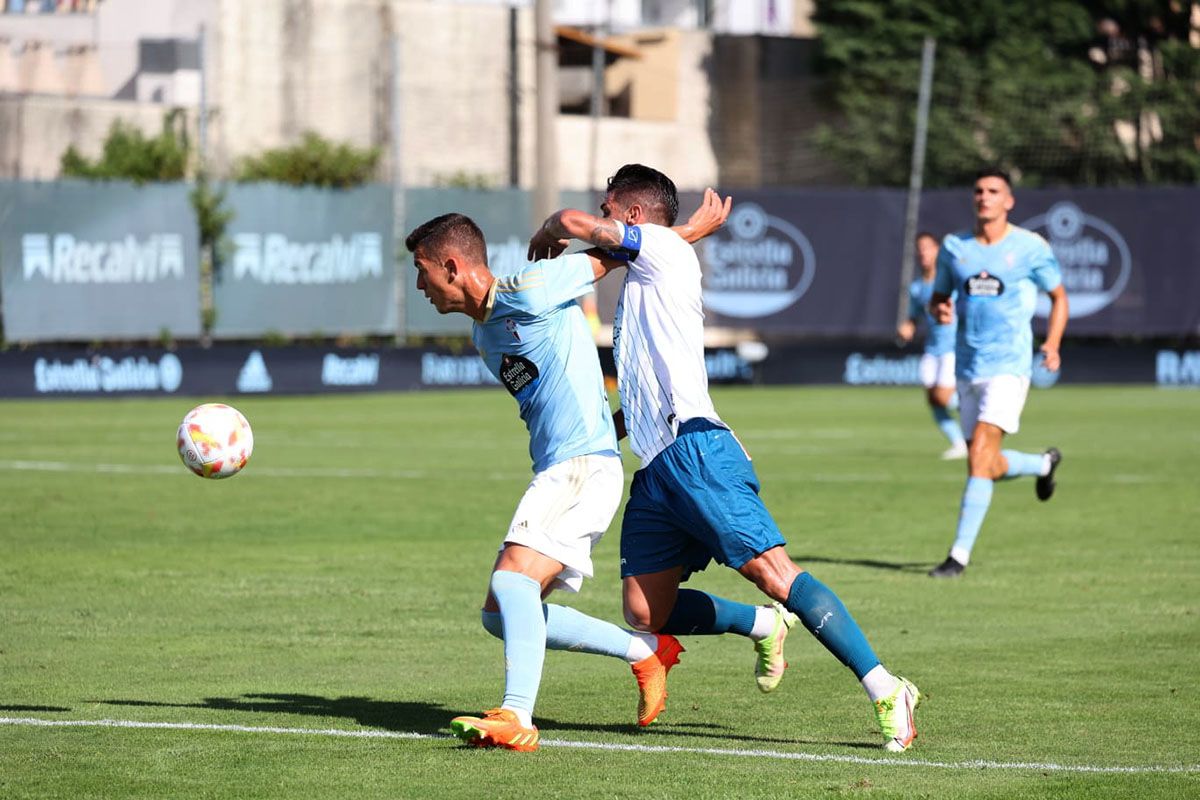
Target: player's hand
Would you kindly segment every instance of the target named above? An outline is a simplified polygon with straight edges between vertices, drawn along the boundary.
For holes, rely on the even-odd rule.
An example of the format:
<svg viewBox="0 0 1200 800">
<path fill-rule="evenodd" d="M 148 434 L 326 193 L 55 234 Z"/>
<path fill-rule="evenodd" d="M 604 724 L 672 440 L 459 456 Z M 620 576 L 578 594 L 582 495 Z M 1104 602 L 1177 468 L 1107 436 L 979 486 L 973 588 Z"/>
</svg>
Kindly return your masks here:
<svg viewBox="0 0 1200 800">
<path fill-rule="evenodd" d="M 710 187 L 705 190 L 704 197 L 698 209 L 691 215 L 686 223 L 676 229 L 680 236 L 691 244 L 717 231 L 726 221 L 731 210 L 732 200 L 731 196 L 722 199 L 718 193 Z"/>
<path fill-rule="evenodd" d="M 933 317 L 939 324 L 947 324 L 953 322 L 954 318 L 954 311 L 953 304 L 950 298 L 948 298 L 936 303 L 931 303 L 930 310 Z"/>
<path fill-rule="evenodd" d="M 915 324 L 910 320 L 906 320 L 897 327 L 897 337 L 898 341 L 902 346 L 911 342 L 915 333 Z"/>
<path fill-rule="evenodd" d="M 560 255 L 565 251 L 569 244 L 568 240 L 560 239 L 548 233 L 544 225 L 534 235 L 530 241 L 527 256 L 528 260 L 533 261 L 549 258 L 554 258 Z"/>
<path fill-rule="evenodd" d="M 1049 370 L 1053 372 L 1058 371 L 1061 365 L 1061 359 L 1058 348 L 1048 346 L 1043 344 L 1040 349 L 1043 356 L 1043 365 Z"/>
</svg>

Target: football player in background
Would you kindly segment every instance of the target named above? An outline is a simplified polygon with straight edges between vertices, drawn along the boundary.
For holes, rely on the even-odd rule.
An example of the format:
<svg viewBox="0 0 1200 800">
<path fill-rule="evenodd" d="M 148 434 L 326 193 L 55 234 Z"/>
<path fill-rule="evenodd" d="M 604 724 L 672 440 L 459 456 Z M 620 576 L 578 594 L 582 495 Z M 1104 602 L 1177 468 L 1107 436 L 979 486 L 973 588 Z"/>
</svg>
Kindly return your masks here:
<svg viewBox="0 0 1200 800">
<path fill-rule="evenodd" d="M 978 172 L 973 191 L 975 218 L 974 229 L 947 235 L 940 248 L 930 310 L 939 322 L 946 323 L 957 316 L 956 371 L 962 428 L 969 440 L 968 476 L 961 502 L 955 539 L 945 560 L 928 574 L 938 579 L 962 576 L 991 501 L 995 481 L 1034 475 L 1037 499 L 1047 501 L 1055 491 L 1055 473 L 1063 456 L 1054 446 L 1039 454 L 1003 449 L 1004 435 L 1016 434 L 1030 385 L 1033 345 L 1031 323 L 1039 290 L 1048 293 L 1051 304 L 1046 337 L 1039 349 L 1043 365 L 1052 372 L 1061 368 L 1059 349 L 1068 318 L 1068 302 L 1058 262 L 1049 244 L 1037 234 L 1007 222 L 1015 203 L 1008 173 L 991 167 Z"/>
</svg>

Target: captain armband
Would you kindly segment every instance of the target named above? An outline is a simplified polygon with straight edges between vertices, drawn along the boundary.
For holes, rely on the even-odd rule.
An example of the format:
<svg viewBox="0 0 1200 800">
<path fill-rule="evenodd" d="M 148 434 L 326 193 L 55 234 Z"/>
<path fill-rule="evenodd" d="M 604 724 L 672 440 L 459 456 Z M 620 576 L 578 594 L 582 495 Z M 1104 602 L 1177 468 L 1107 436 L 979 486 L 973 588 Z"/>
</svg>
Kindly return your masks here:
<svg viewBox="0 0 1200 800">
<path fill-rule="evenodd" d="M 628 262 L 636 258 L 640 253 L 642 234 L 639 226 L 628 226 L 621 222 L 615 221 L 621 235 L 621 243 L 616 247 L 605 251 L 608 256 L 614 260 Z"/>
</svg>

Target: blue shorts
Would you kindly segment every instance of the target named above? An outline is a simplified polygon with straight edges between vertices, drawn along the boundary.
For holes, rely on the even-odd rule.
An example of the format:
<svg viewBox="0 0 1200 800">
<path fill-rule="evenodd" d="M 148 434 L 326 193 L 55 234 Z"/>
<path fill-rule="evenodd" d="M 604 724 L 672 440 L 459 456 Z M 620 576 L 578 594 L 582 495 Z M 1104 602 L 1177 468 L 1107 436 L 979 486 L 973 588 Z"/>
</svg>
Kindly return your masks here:
<svg viewBox="0 0 1200 800">
<path fill-rule="evenodd" d="M 757 555 L 786 542 L 758 494 L 760 485 L 749 457 L 729 429 L 701 417 L 681 424 L 677 439 L 634 476 L 622 523 L 621 544 L 621 577 L 658 572 L 683 565 L 685 576 L 705 568 L 710 560 L 738 569 Z"/>
</svg>

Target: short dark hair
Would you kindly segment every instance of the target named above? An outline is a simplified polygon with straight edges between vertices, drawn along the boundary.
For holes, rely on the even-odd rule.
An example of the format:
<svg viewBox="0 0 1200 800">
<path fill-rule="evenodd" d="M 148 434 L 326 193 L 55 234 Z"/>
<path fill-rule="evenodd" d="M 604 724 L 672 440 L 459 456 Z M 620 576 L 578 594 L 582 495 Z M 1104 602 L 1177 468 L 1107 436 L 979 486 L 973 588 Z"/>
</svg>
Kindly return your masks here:
<svg viewBox="0 0 1200 800">
<path fill-rule="evenodd" d="M 1012 186 L 1012 181 L 1009 173 L 1003 169 L 997 166 L 987 166 L 977 171 L 974 180 L 976 182 L 982 178 L 991 177 L 997 177 L 1003 180 L 1011 190 Z"/>
<path fill-rule="evenodd" d="M 932 239 L 936 243 L 940 243 L 939 238 L 929 230 L 921 230 L 916 235 L 914 239 L 914 243 L 919 242 L 921 239 L 926 238 Z"/>
<path fill-rule="evenodd" d="M 487 250 L 485 238 L 480 228 L 470 217 L 459 213 L 448 213 L 434 218 L 417 227 L 405 238 L 405 244 L 410 253 L 415 253 L 418 248 L 423 248 L 427 255 L 437 257 L 447 245 L 453 245 L 465 255 L 482 263 L 487 264 Z"/>
<path fill-rule="evenodd" d="M 669 226 L 674 224 L 678 214 L 678 196 L 675 184 L 669 177 L 655 169 L 639 164 L 626 164 L 607 180 L 607 192 L 624 204 L 640 203 L 653 222 Z"/>
</svg>

